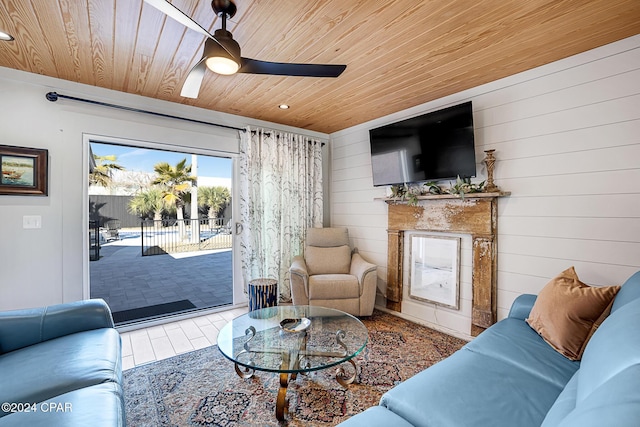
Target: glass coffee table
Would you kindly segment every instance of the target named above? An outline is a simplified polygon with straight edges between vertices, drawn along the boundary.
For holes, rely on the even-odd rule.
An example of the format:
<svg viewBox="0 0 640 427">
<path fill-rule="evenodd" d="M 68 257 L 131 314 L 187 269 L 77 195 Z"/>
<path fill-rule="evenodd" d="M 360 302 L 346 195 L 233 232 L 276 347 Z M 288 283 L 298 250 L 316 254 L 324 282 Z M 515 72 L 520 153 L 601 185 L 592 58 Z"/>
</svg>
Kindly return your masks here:
<svg viewBox="0 0 640 427">
<path fill-rule="evenodd" d="M 263 308 L 247 313 L 232 320 L 223 327 L 217 338 L 217 345 L 222 354 L 234 363 L 236 372 L 242 378 L 251 378 L 256 370 L 280 373 L 280 384 L 276 404 L 276 416 L 278 420 L 283 421 L 288 408 L 287 389 L 289 382 L 296 379 L 297 375 L 337 366 L 336 379 L 345 388 L 354 381 L 357 375 L 357 365 L 353 359 L 365 348 L 368 340 L 368 331 L 361 321 L 349 314 L 337 310 L 314 306 L 285 306 Z M 348 370 L 343 369 L 348 365 L 339 366 L 346 363 L 352 365 Z"/>
</svg>

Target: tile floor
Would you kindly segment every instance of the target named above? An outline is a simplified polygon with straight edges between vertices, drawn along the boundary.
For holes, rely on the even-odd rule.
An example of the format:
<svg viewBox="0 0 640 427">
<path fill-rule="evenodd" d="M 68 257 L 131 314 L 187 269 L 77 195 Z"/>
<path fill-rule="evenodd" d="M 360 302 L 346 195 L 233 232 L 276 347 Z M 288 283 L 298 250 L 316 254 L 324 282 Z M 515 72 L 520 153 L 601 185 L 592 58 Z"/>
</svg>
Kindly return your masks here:
<svg viewBox="0 0 640 427">
<path fill-rule="evenodd" d="M 216 344 L 218 332 L 229 320 L 248 312 L 247 306 L 169 323 L 121 333 L 122 345 L 123 369 L 129 369 L 144 364 L 168 358 L 183 353 L 195 350 Z"/>
</svg>

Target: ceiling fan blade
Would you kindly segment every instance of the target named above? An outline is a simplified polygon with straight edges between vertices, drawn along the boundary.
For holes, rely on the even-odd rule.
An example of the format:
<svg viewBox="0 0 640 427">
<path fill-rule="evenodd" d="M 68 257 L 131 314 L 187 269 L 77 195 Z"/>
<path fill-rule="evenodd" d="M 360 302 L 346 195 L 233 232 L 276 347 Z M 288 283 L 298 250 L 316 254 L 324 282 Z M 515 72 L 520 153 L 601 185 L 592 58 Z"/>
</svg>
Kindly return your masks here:
<svg viewBox="0 0 640 427">
<path fill-rule="evenodd" d="M 178 22 L 189 28 L 215 40 L 215 38 L 204 28 L 179 9 L 167 1 L 163 0 L 143 0 L 147 3 Z"/>
<path fill-rule="evenodd" d="M 337 77 L 346 69 L 346 65 L 305 64 L 293 63 L 283 63 L 262 61 L 243 57 L 241 60 L 241 66 L 238 73 L 264 74 L 286 76 L 317 77 Z"/>
<path fill-rule="evenodd" d="M 197 98 L 199 93 L 200 88 L 207 68 L 205 63 L 206 57 L 203 57 L 190 71 L 185 81 L 181 91 L 181 96 L 191 98 Z"/>
</svg>

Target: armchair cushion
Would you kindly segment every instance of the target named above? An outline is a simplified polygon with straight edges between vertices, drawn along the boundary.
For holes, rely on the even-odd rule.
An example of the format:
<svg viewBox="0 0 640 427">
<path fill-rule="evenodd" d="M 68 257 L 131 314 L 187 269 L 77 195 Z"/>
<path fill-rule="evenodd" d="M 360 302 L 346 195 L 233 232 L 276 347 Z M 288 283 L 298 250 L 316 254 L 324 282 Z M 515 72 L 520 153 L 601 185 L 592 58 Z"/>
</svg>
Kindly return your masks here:
<svg viewBox="0 0 640 427">
<path fill-rule="evenodd" d="M 307 231 L 306 244 L 310 246 L 325 247 L 334 247 L 346 245 L 349 245 L 349 240 L 348 229 L 344 227 L 336 227 L 332 228 L 309 228 Z"/>
<path fill-rule="evenodd" d="M 305 258 L 309 275 L 328 274 L 349 274 L 351 259 L 351 250 L 348 244 L 336 247 L 325 247 L 307 246 L 305 250 Z"/>
<path fill-rule="evenodd" d="M 313 300 L 323 300 L 353 298 L 360 298 L 360 287 L 357 277 L 349 274 L 324 274 L 326 275 L 311 276 L 309 280 L 309 298 Z"/>
</svg>

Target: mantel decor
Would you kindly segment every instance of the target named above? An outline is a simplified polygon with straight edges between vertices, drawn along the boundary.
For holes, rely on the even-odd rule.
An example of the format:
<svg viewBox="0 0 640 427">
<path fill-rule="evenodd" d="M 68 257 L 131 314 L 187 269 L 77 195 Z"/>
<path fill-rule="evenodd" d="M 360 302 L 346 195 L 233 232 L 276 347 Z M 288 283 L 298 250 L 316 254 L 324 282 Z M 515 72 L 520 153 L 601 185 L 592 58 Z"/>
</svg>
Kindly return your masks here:
<svg viewBox="0 0 640 427">
<path fill-rule="evenodd" d="M 19 147 L 0 145 L 0 195 L 39 195 L 44 196 L 48 195 L 47 169 L 48 161 L 48 150 L 44 149 L 23 148 Z"/>
<path fill-rule="evenodd" d="M 470 234 L 472 238 L 473 275 L 472 282 L 473 291 L 471 335 L 476 336 L 495 322 L 497 315 L 496 295 L 497 281 L 497 201 L 499 197 L 508 196 L 509 192 L 498 192 L 492 193 L 485 192 L 469 194 L 463 196 L 451 194 L 418 196 L 415 205 L 393 199 L 384 199 L 388 204 L 387 308 L 396 311 L 401 311 L 403 291 L 403 273 L 404 233 L 414 231 L 441 232 L 464 234 Z"/>
<path fill-rule="evenodd" d="M 486 166 L 487 171 L 486 191 L 491 192 L 496 192 L 500 189 L 495 185 L 494 180 L 494 168 L 496 159 L 494 153 L 495 149 L 485 150 L 486 158 L 483 160 Z"/>
<path fill-rule="evenodd" d="M 390 186 L 391 194 L 390 199 L 403 202 L 405 201 L 411 205 L 416 205 L 421 196 L 448 195 L 459 196 L 461 199 L 470 194 L 487 193 L 501 193 L 501 191 L 494 181 L 495 155 L 495 149 L 485 150 L 486 158 L 482 161 L 485 163 L 487 172 L 487 180 L 480 182 L 473 183 L 469 177 L 457 177 L 455 183 L 451 183 L 449 187 L 444 187 L 434 181 L 431 181 L 420 184 L 412 183 L 399 184 Z"/>
<path fill-rule="evenodd" d="M 445 188 L 434 182 L 427 182 L 421 185 L 411 184 L 395 185 L 391 186 L 391 199 L 404 202 L 405 201 L 409 204 L 415 206 L 420 198 L 423 196 L 446 195 L 450 195 L 462 198 L 469 194 L 485 193 L 485 181 L 478 183 L 472 183 L 470 178 L 463 178 L 457 177 L 456 181 L 447 188 Z"/>
</svg>

